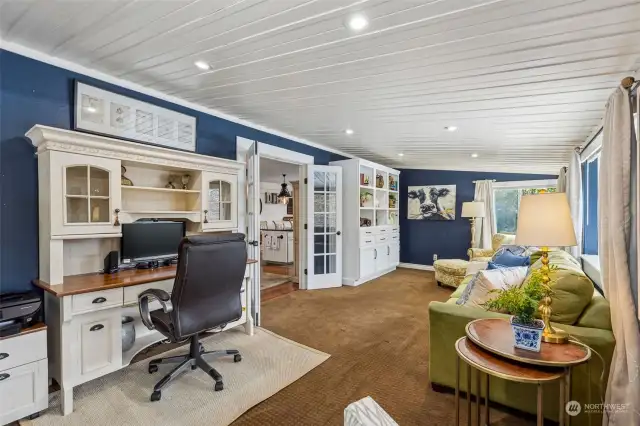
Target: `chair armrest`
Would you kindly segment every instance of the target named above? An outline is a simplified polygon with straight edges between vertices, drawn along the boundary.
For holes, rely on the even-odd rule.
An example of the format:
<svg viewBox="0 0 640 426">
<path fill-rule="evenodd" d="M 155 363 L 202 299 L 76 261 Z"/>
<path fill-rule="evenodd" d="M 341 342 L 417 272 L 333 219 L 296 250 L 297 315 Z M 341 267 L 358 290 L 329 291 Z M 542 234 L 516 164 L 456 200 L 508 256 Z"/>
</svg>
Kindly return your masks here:
<svg viewBox="0 0 640 426">
<path fill-rule="evenodd" d="M 148 289 L 138 295 L 139 309 L 140 315 L 143 323 L 150 331 L 155 329 L 150 317 L 149 306 L 149 299 L 157 299 L 160 303 L 164 312 L 169 314 L 174 309 L 170 300 L 170 296 L 166 291 L 159 289 Z"/>
<path fill-rule="evenodd" d="M 493 249 L 469 248 L 471 249 L 468 249 L 467 253 L 471 261 L 472 259 L 479 257 L 491 257 L 495 253 Z"/>
</svg>

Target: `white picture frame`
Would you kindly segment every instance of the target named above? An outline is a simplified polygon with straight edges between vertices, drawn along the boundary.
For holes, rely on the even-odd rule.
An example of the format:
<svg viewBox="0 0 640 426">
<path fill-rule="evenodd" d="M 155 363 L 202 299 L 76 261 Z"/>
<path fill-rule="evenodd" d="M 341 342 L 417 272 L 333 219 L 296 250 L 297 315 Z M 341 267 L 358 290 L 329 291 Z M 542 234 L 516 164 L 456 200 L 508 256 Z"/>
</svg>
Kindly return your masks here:
<svg viewBox="0 0 640 426">
<path fill-rule="evenodd" d="M 76 81 L 75 90 L 74 129 L 135 141 L 143 142 L 181 150 L 195 152 L 196 148 L 196 118 L 131 98 L 113 93 L 81 82 Z"/>
</svg>

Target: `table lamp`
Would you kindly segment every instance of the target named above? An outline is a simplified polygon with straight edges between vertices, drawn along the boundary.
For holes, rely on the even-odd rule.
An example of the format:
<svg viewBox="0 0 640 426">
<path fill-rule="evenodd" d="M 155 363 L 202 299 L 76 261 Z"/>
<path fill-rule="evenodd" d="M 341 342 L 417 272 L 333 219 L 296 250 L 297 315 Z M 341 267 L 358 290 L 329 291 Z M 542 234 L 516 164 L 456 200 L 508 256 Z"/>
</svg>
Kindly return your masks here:
<svg viewBox="0 0 640 426">
<path fill-rule="evenodd" d="M 548 287 L 550 282 L 548 252 L 548 247 L 560 247 L 573 246 L 577 244 L 573 223 L 571 218 L 569 204 L 565 193 L 543 193 L 545 194 L 526 195 L 522 196 L 518 214 L 515 244 L 526 246 L 539 246 L 541 250 L 541 255 L 543 283 Z M 555 329 L 550 325 L 551 309 L 551 298 L 548 292 L 540 303 L 539 310 L 545 325 L 542 337 L 543 342 L 556 343 L 565 343 L 568 339 L 567 333 L 559 329 Z"/>
<path fill-rule="evenodd" d="M 475 218 L 485 218 L 485 207 L 484 202 L 480 201 L 472 201 L 470 202 L 463 202 L 462 206 L 462 210 L 461 217 L 469 218 L 471 225 L 471 247 L 473 248 L 475 245 Z"/>
</svg>

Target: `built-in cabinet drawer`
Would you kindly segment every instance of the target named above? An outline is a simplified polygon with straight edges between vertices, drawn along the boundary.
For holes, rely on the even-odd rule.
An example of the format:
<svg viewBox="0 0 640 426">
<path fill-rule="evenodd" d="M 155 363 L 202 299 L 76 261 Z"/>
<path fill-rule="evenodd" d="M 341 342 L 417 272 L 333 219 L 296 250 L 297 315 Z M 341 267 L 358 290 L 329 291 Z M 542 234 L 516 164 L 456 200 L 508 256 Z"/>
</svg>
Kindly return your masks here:
<svg viewBox="0 0 640 426">
<path fill-rule="evenodd" d="M 399 242 L 399 234 L 392 234 L 389 239 L 392 242 Z"/>
<path fill-rule="evenodd" d="M 363 238 L 371 237 L 375 235 L 376 235 L 377 232 L 376 232 L 375 228 L 369 227 L 365 227 L 367 228 L 361 228 L 360 231 L 360 236 L 361 242 Z"/>
<path fill-rule="evenodd" d="M 375 245 L 376 241 L 376 237 L 374 236 L 369 236 L 367 237 L 362 237 L 361 240 L 360 246 L 364 247 L 368 246 L 372 246 Z"/>
<path fill-rule="evenodd" d="M 120 368 L 122 363 L 121 324 L 120 310 L 110 310 L 102 312 L 97 312 L 93 314 L 87 314 L 74 320 L 80 340 L 80 351 L 74 352 L 80 356 L 76 365 L 79 369 L 78 374 L 85 381 L 102 375 Z"/>
<path fill-rule="evenodd" d="M 48 378 L 48 360 L 45 358 L 38 361 L 25 364 L 6 370 L 0 371 L 0 424 L 4 425 L 47 408 L 48 404 L 48 388 L 47 384 Z M 40 334 L 46 337 L 46 333 L 34 333 L 34 335 Z"/>
<path fill-rule="evenodd" d="M 397 226 L 391 226 L 390 231 L 392 234 L 399 233 L 399 226 L 395 225 Z"/>
<path fill-rule="evenodd" d="M 123 292 L 122 288 L 115 288 L 117 289 L 112 289 L 93 292 L 75 295 L 72 296 L 72 313 L 76 314 L 96 311 L 110 307 L 122 305 L 123 301 Z"/>
<path fill-rule="evenodd" d="M 376 243 L 379 244 L 383 244 L 388 242 L 390 238 L 388 235 L 380 235 L 376 236 Z"/>
<path fill-rule="evenodd" d="M 20 335 L 0 340 L 0 371 L 6 370 L 14 367 L 47 358 L 47 340 L 45 331 L 38 332 Z"/>
</svg>

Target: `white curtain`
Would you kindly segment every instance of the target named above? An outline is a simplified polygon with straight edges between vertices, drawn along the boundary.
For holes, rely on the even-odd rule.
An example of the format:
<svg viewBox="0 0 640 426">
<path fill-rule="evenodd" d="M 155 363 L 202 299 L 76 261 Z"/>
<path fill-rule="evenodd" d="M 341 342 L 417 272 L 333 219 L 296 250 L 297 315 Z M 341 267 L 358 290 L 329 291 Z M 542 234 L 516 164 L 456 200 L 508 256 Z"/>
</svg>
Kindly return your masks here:
<svg viewBox="0 0 640 426">
<path fill-rule="evenodd" d="M 557 192 L 566 192 L 567 186 L 567 169 L 566 167 L 562 167 L 559 173 L 557 181 L 557 187 L 556 185 Z"/>
<path fill-rule="evenodd" d="M 569 247 L 568 250 L 574 257 L 578 258 L 582 253 L 583 208 L 581 167 L 580 154 L 575 151 L 572 154 L 566 175 L 565 191 L 568 199 L 577 242 L 576 246 Z"/>
<path fill-rule="evenodd" d="M 627 410 L 610 411 L 603 419 L 603 426 L 623 426 L 640 425 L 640 378 L 637 373 L 640 363 L 640 336 L 637 312 L 633 302 L 629 259 L 631 218 L 631 147 L 632 141 L 631 128 L 631 111 L 628 91 L 619 86 L 607 102 L 603 128 L 603 140 L 600 164 L 598 209 L 599 215 L 599 254 L 604 292 L 611 305 L 611 315 L 613 332 L 616 340 L 609 376 L 605 403 L 610 404 L 629 404 Z"/>
<path fill-rule="evenodd" d="M 477 219 L 475 240 L 479 247 L 487 249 L 491 247 L 491 241 L 492 235 L 496 232 L 495 227 L 493 199 L 493 180 L 481 180 L 476 182 L 474 200 L 484 202 L 485 210 L 485 217 L 481 219 Z"/>
</svg>

